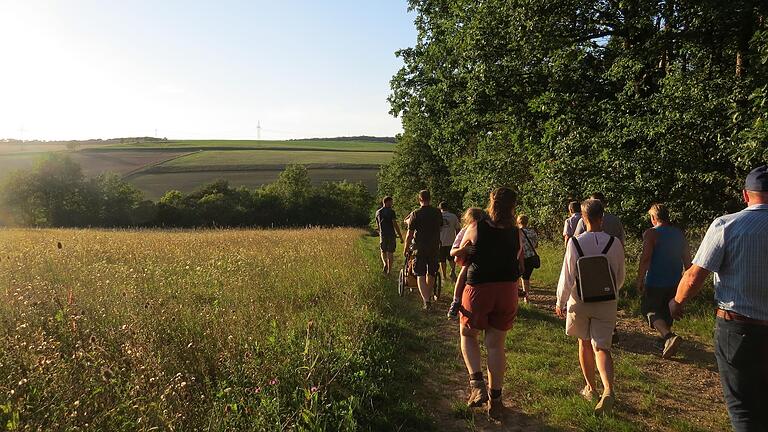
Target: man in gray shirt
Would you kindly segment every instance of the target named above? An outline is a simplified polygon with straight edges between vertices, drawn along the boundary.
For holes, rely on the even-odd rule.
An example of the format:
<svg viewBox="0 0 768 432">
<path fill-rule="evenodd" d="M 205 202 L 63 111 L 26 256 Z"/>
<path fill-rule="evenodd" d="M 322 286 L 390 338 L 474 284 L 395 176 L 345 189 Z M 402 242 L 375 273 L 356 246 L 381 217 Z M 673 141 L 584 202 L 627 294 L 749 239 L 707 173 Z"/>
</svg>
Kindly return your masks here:
<svg viewBox="0 0 768 432">
<path fill-rule="evenodd" d="M 451 269 L 451 277 L 454 281 L 456 277 L 454 258 L 449 254 L 457 234 L 461 229 L 461 224 L 457 216 L 449 211 L 449 208 L 446 202 L 440 202 L 438 207 L 441 211 L 443 222 L 440 233 L 441 246 L 440 247 L 440 266 L 442 271 L 443 279 L 447 279 L 447 266 L 449 265 Z"/>
<path fill-rule="evenodd" d="M 618 238 L 623 246 L 625 245 L 625 233 L 623 225 L 620 219 L 614 215 L 605 212 L 603 218 L 602 231 L 608 234 Z M 579 221 L 574 233 L 574 237 L 577 237 L 587 231 L 583 219 Z M 600 200 L 607 208 L 607 202 L 604 194 L 600 192 L 597 192 L 592 194 L 590 198 Z"/>
</svg>

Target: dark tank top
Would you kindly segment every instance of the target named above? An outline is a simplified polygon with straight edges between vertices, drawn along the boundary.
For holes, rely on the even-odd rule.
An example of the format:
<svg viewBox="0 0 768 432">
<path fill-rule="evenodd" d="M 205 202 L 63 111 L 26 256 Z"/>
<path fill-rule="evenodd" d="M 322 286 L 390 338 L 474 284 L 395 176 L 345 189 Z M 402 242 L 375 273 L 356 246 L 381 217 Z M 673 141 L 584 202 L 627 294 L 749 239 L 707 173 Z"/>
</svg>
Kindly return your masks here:
<svg viewBox="0 0 768 432">
<path fill-rule="evenodd" d="M 519 240 L 519 231 L 517 227 L 503 228 L 493 228 L 486 222 L 479 222 L 477 226 L 476 252 L 468 269 L 467 283 L 473 285 L 494 282 L 516 282 L 520 276 L 518 257 L 520 245 Z"/>
</svg>

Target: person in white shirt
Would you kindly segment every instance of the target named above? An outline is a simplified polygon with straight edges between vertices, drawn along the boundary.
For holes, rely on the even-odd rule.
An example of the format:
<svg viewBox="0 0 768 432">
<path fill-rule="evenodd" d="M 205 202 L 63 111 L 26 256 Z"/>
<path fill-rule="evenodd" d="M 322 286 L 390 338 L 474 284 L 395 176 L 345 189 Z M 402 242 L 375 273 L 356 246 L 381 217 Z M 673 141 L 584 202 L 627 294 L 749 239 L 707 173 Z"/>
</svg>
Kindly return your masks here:
<svg viewBox="0 0 768 432">
<path fill-rule="evenodd" d="M 449 211 L 449 208 L 446 202 L 440 202 L 438 207 L 441 211 L 443 222 L 440 233 L 440 238 L 441 242 L 440 249 L 440 265 L 442 272 L 443 279 L 447 279 L 447 266 L 451 267 L 451 279 L 456 280 L 456 274 L 454 257 L 449 254 L 457 234 L 462 229 L 461 224 L 457 216 Z"/>
<path fill-rule="evenodd" d="M 589 400 L 593 400 L 597 394 L 595 383 L 595 369 L 598 370 L 604 388 L 601 399 L 594 409 L 596 414 L 610 413 L 616 398 L 613 389 L 614 371 L 611 353 L 612 336 L 617 316 L 617 300 L 612 300 L 588 303 L 582 301 L 576 289 L 577 279 L 577 269 L 576 265 L 579 255 L 572 239 L 568 243 L 558 285 L 555 311 L 558 317 L 566 319 L 566 335 L 579 338 L 579 361 L 587 385 L 580 393 Z M 601 255 L 611 240 L 612 236 L 601 231 L 605 206 L 598 200 L 590 199 L 583 202 L 581 206 L 583 220 L 587 228 L 586 232 L 576 238 L 585 256 Z M 605 254 L 609 264 L 617 290 L 623 285 L 625 278 L 624 250 L 621 241 L 614 241 Z"/>
</svg>

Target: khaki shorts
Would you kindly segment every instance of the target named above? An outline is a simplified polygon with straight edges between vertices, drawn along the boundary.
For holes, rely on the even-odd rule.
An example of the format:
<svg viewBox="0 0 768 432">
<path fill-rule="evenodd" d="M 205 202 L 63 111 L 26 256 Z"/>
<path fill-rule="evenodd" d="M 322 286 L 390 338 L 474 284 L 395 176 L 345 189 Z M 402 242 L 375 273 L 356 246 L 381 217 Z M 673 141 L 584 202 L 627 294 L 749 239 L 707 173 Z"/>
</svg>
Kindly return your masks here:
<svg viewBox="0 0 768 432">
<path fill-rule="evenodd" d="M 613 334 L 617 319 L 617 300 L 591 303 L 576 302 L 568 305 L 568 311 L 566 321 L 566 334 L 584 340 L 591 340 L 593 346 L 605 350 L 611 350 Z"/>
</svg>

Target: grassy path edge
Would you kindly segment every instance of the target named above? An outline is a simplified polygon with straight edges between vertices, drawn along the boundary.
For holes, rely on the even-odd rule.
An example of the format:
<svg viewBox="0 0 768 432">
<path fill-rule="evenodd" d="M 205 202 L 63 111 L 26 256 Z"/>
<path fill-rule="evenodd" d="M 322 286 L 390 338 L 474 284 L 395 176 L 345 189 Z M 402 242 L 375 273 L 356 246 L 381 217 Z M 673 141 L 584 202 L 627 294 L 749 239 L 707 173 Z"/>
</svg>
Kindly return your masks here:
<svg viewBox="0 0 768 432">
<path fill-rule="evenodd" d="M 454 288 L 447 283 L 440 301 L 431 313 L 423 313 L 415 293 L 399 298 L 394 294 L 396 277 L 380 278 L 383 289 L 391 291 L 386 297 L 390 303 L 383 309 L 395 312 L 386 319 L 398 322 L 398 329 L 407 333 L 400 335 L 399 344 L 412 376 L 410 398 L 427 415 L 432 430 L 451 431 L 565 431 L 574 430 L 597 431 L 675 431 L 686 432 L 715 430 L 728 427 L 727 417 L 717 390 L 711 347 L 695 338 L 688 341 L 680 357 L 672 361 L 662 361 L 652 349 L 653 334 L 626 304 L 619 322 L 620 337 L 615 347 L 617 362 L 617 386 L 622 393 L 617 415 L 605 419 L 592 416 L 592 404 L 581 399 L 577 393 L 583 380 L 580 375 L 575 342 L 564 334 L 564 324 L 550 313 L 554 298 L 553 276 L 540 273 L 541 280 L 534 279 L 532 303 L 521 306 L 515 326 L 507 338 L 507 373 L 505 377 L 505 415 L 500 423 L 490 422 L 482 411 L 467 409 L 463 403 L 466 393 L 466 376 L 458 344 L 456 323 L 444 318 Z M 377 238 L 366 239 L 373 268 L 379 268 Z M 558 251 L 554 247 L 546 269 L 550 274 L 559 266 Z M 414 428 L 405 423 L 400 430 L 425 430 L 424 426 Z M 703 374 L 698 381 L 691 375 Z"/>
</svg>

